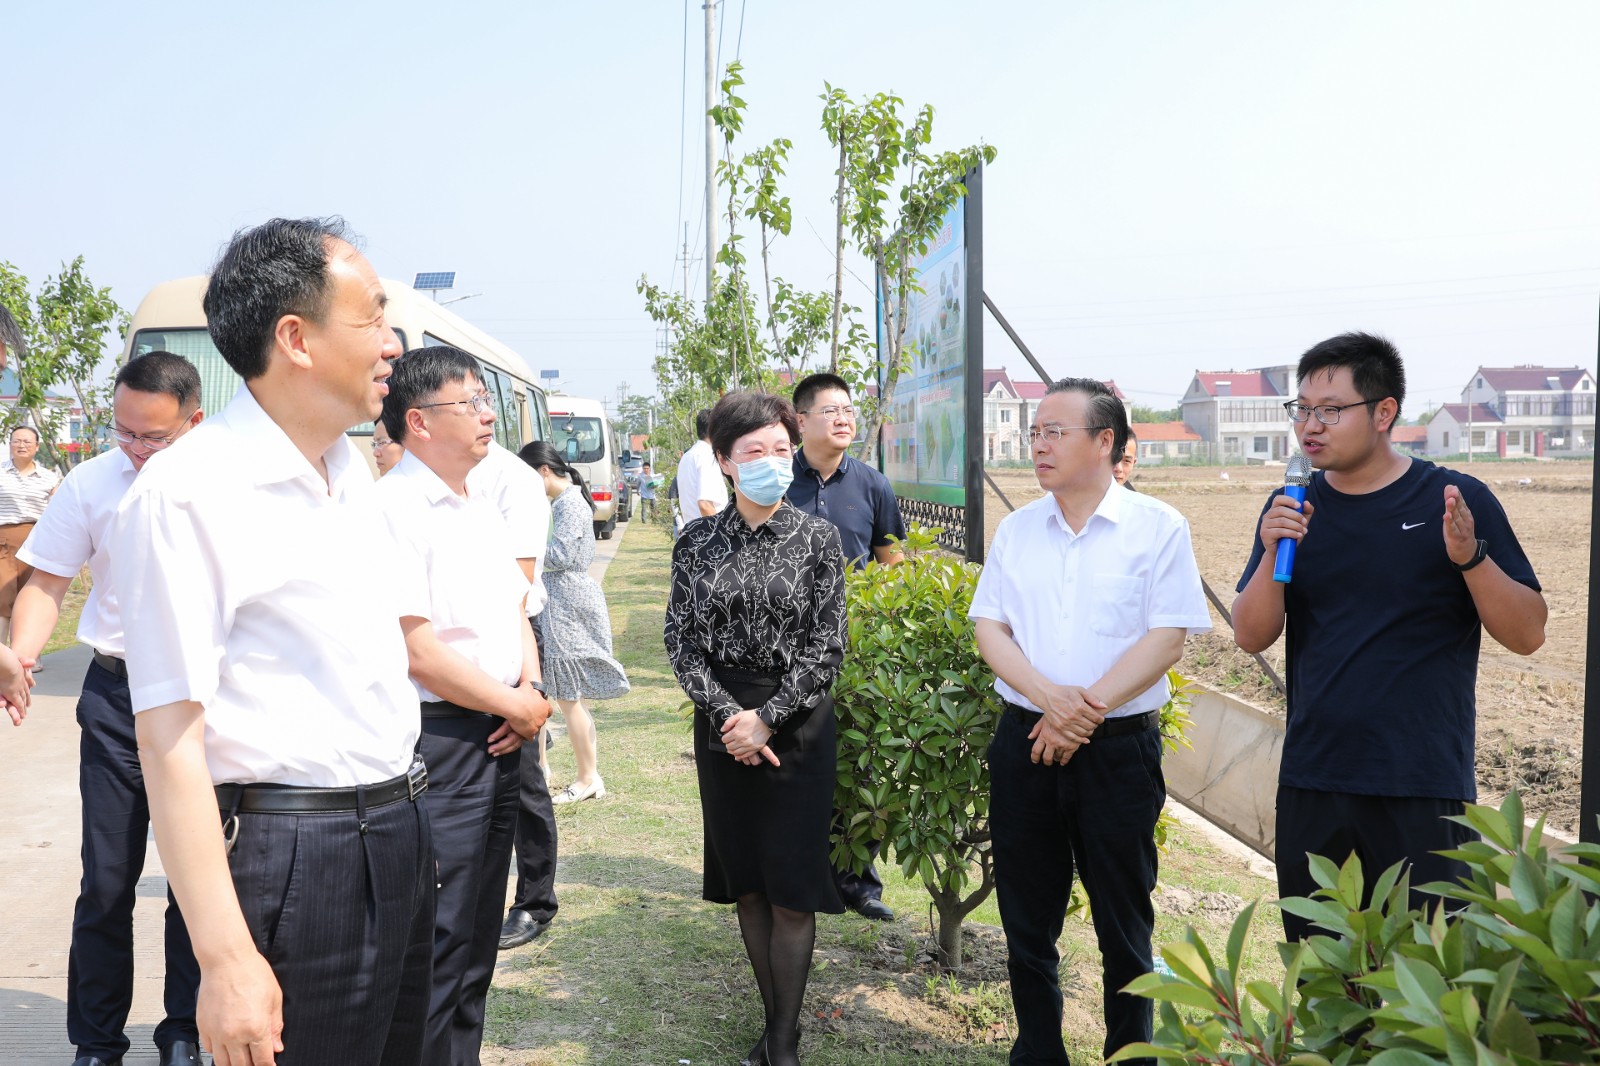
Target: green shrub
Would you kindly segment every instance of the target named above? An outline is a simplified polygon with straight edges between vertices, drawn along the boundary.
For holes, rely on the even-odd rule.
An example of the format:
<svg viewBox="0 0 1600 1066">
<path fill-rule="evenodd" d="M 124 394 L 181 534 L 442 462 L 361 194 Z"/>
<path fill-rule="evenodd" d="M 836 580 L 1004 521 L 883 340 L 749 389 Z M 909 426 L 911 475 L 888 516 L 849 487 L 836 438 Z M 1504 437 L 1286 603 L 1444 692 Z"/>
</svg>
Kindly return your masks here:
<svg viewBox="0 0 1600 1066">
<path fill-rule="evenodd" d="M 1520 798 L 1512 792 L 1498 809 L 1471 804 L 1460 819 L 1484 838 L 1448 854 L 1465 862 L 1470 872 L 1459 884 L 1432 883 L 1422 888 L 1442 898 L 1427 912 L 1409 908 L 1409 880 L 1398 865 L 1382 873 L 1368 894 L 1355 857 L 1340 867 L 1314 856 L 1311 870 L 1320 888 L 1311 898 L 1288 898 L 1278 904 L 1324 931 L 1299 945 L 1279 944 L 1286 968 L 1284 982 L 1240 981 L 1239 963 L 1254 904 L 1236 920 L 1220 963 L 1191 926 L 1183 942 L 1161 949 L 1172 975 L 1146 974 L 1127 988 L 1160 1004 L 1154 1042 L 1121 1049 L 1112 1060 L 1149 1056 L 1175 1061 L 1262 1066 L 1336 1066 L 1368 1062 L 1386 1066 L 1522 1066 L 1538 1062 L 1600 1062 L 1600 905 L 1584 894 L 1600 890 L 1600 846 L 1581 844 L 1565 849 L 1562 862 L 1542 846 L 1542 823 L 1526 830 Z"/>
</svg>

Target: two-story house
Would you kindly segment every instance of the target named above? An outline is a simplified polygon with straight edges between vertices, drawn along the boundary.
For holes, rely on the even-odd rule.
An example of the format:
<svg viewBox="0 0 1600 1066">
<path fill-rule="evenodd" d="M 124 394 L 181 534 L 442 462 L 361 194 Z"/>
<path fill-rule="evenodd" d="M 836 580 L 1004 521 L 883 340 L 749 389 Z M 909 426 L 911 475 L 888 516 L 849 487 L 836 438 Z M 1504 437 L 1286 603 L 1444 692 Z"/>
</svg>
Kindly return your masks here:
<svg viewBox="0 0 1600 1066">
<path fill-rule="evenodd" d="M 1290 421 L 1282 405 L 1294 397 L 1294 365 L 1285 365 L 1239 371 L 1196 372 L 1181 402 L 1181 421 L 1211 445 L 1212 456 L 1224 462 L 1281 461 L 1294 452 L 1295 443 Z"/>
<path fill-rule="evenodd" d="M 1040 401 L 1045 397 L 1048 386 L 1044 382 L 1012 379 L 1004 366 L 997 369 L 985 368 L 982 375 L 984 462 L 1026 461 L 1030 456 L 1026 435 Z M 1129 401 L 1112 379 L 1104 382 L 1131 413 Z"/>
<path fill-rule="evenodd" d="M 1594 376 L 1581 367 L 1549 368 L 1527 365 L 1507 368 L 1479 367 L 1462 391 L 1460 403 L 1443 405 L 1428 424 L 1428 453 L 1433 456 L 1466 454 L 1505 457 L 1536 457 L 1593 453 L 1596 421 L 1596 386 Z"/>
</svg>

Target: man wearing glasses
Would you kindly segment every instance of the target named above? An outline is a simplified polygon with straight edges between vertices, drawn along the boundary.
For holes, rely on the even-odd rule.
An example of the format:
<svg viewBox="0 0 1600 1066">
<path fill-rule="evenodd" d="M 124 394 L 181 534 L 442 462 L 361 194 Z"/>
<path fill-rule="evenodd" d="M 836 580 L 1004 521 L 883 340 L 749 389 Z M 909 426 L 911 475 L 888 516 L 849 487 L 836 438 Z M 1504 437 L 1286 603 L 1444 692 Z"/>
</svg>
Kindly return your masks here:
<svg viewBox="0 0 1600 1066">
<path fill-rule="evenodd" d="M 371 448 L 378 476 L 382 477 L 399 462 L 404 453 L 403 447 L 397 443 L 381 418 L 374 421 L 374 428 L 371 443 Z"/>
<path fill-rule="evenodd" d="M 881 472 L 846 455 L 857 434 L 856 413 L 846 381 L 836 375 L 818 372 L 800 381 L 793 391 L 793 402 L 799 417 L 802 447 L 793 458 L 794 478 L 786 497 L 794 507 L 831 522 L 838 529 L 846 560 L 860 566 L 872 560 L 890 566 L 904 559 L 899 541 L 906 533 L 891 484 Z M 860 874 L 848 869 L 835 870 L 835 882 L 844 903 L 865 918 L 891 922 L 895 914 L 882 900 L 883 885 L 871 861 Z M 870 850 L 874 859 L 878 850 L 875 842 Z"/>
<path fill-rule="evenodd" d="M 1152 1001 L 1120 991 L 1150 969 L 1157 853 L 1153 832 L 1165 800 L 1159 715 L 1170 694 L 1166 673 L 1180 659 L 1186 635 L 1211 628 L 1186 520 L 1166 503 L 1118 487 L 1112 469 L 1123 456 L 1129 427 L 1124 405 L 1101 381 L 1071 377 L 1050 385 L 1028 434 L 1043 497 L 1005 517 L 998 528 L 970 607 L 979 651 L 997 675 L 996 690 L 1007 705 L 990 746 L 992 848 L 1017 1028 L 1011 1063 L 1066 1064 L 1057 948 L 1075 875 L 1088 893 L 1104 968 L 1105 1055 L 1152 1037 Z"/>
<path fill-rule="evenodd" d="M 1475 797 L 1475 687 L 1481 628 L 1514 653 L 1530 654 L 1543 643 L 1547 609 L 1531 566 L 1494 495 L 1477 479 L 1396 452 L 1389 441 L 1406 393 L 1403 364 L 1395 347 L 1381 336 L 1350 332 L 1317 344 L 1302 356 L 1297 369 L 1299 396 L 1285 405 L 1303 452 L 1315 469 L 1302 507 L 1278 492 L 1265 505 L 1234 607 L 1235 641 L 1247 651 L 1264 651 L 1287 630 L 1288 713 L 1277 799 L 1276 846 L 1280 896 L 1309 896 L 1317 887 L 1309 872 L 1308 852 L 1342 864 L 1351 853 L 1359 857 L 1369 883 L 1395 862 L 1409 862 L 1411 885 L 1454 880 L 1465 866 L 1437 854 L 1473 838 L 1469 829 L 1447 820 Z M 1273 556 L 1285 537 L 1299 542 L 1290 583 L 1273 580 Z M 1286 935 L 1303 940 L 1310 922 L 1283 912 Z M 1413 889 L 1412 906 L 1426 902 Z"/>
<path fill-rule="evenodd" d="M 177 355 L 155 350 L 125 364 L 114 379 L 112 436 L 118 446 L 77 466 L 67 476 L 18 557 L 35 569 L 16 602 L 12 648 L 26 665 L 34 665 L 54 629 L 69 585 L 87 564 L 93 579 L 77 630 L 78 640 L 94 649 L 76 710 L 81 729 L 79 778 L 82 801 L 82 878 L 75 908 L 69 959 L 67 1027 L 81 1066 L 119 1062 L 131 1046 L 124 1029 L 134 993 L 133 909 L 145 859 L 149 814 L 131 710 L 120 598 L 111 592 L 108 543 L 117 508 L 148 460 L 202 421 L 200 380 L 196 367 Z M 165 1017 L 153 1032 L 162 1066 L 199 1063 L 195 1007 L 200 975 L 182 915 L 169 891 L 165 927 Z M 12 708 L 13 719 L 19 723 L 26 709 Z"/>
<path fill-rule="evenodd" d="M 432 992 L 428 1006 L 423 1062 L 469 1066 L 479 1061 L 486 997 L 494 969 L 519 806 L 522 741 L 536 737 L 551 708 L 543 693 L 533 633 L 523 614 L 530 581 L 519 566 L 511 531 L 481 483 L 468 479 L 493 446 L 495 411 L 475 358 L 455 348 L 435 345 L 411 351 L 397 361 L 383 405 L 383 422 L 406 451 L 378 486 L 380 506 L 406 565 L 426 578 L 429 614 L 402 618 L 413 683 L 422 702 L 421 752 L 430 779 L 429 813 L 438 868 Z"/>
</svg>

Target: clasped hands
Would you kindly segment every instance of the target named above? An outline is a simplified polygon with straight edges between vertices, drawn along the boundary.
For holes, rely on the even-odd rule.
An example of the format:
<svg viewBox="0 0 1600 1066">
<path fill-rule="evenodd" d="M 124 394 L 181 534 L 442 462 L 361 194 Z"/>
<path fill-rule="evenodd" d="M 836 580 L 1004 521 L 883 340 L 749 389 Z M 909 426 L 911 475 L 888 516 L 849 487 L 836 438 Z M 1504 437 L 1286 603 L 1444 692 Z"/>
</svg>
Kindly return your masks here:
<svg viewBox="0 0 1600 1066">
<path fill-rule="evenodd" d="M 14 668 L 9 661 L 0 662 L 0 706 L 10 718 L 14 726 L 20 726 L 27 713 L 31 701 L 29 691 L 35 684 L 33 669 L 37 664 L 37 659 L 18 660 Z M 11 659 L 8 654 L 4 659 Z"/>
<path fill-rule="evenodd" d="M 518 750 L 525 741 L 535 740 L 552 711 L 550 701 L 527 681 L 523 681 L 516 688 L 514 694 L 518 702 L 521 713 L 514 717 L 506 716 L 504 722 L 488 737 L 488 751 L 493 756 L 500 756 Z"/>
<path fill-rule="evenodd" d="M 1034 742 L 1030 754 L 1031 762 L 1049 765 L 1065 765 L 1080 746 L 1089 743 L 1094 730 L 1104 721 L 1106 708 L 1105 702 L 1084 687 L 1048 684 L 1033 695 L 1034 701 L 1044 712 L 1029 734 L 1029 739 Z"/>
<path fill-rule="evenodd" d="M 775 731 L 763 721 L 755 710 L 746 709 L 728 718 L 721 727 L 722 742 L 731 756 L 745 765 L 759 766 L 764 759 L 776 767 L 782 765 L 768 744 Z"/>
</svg>

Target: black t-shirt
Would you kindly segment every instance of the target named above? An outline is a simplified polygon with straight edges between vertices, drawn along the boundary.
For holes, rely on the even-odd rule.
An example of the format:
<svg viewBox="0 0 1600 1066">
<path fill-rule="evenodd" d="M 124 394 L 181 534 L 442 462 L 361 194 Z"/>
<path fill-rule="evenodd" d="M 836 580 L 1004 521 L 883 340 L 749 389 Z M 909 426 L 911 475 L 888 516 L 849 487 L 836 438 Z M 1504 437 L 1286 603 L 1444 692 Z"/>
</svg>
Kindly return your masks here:
<svg viewBox="0 0 1600 1066">
<path fill-rule="evenodd" d="M 1348 495 L 1331 488 L 1320 470 L 1314 474 L 1306 496 L 1316 509 L 1295 557 L 1293 580 L 1286 588 L 1288 718 L 1279 782 L 1297 788 L 1375 795 L 1474 800 L 1475 687 L 1482 626 L 1464 579 L 1447 557 L 1442 534 L 1445 486 L 1458 485 L 1493 562 L 1515 580 L 1537 590 L 1541 588 L 1501 506 L 1487 487 L 1474 478 L 1415 459 L 1398 481 L 1366 495 Z M 1241 592 L 1264 557 L 1258 527 L 1253 552 L 1237 588 Z"/>
<path fill-rule="evenodd" d="M 892 486 L 882 473 L 860 461 L 845 455 L 835 473 L 824 482 L 800 450 L 793 458 L 794 480 L 786 495 L 789 503 L 805 512 L 830 521 L 838 528 L 846 560 L 862 566 L 872 559 L 872 548 L 889 545 L 892 537 L 903 540 L 906 534 Z"/>
</svg>

